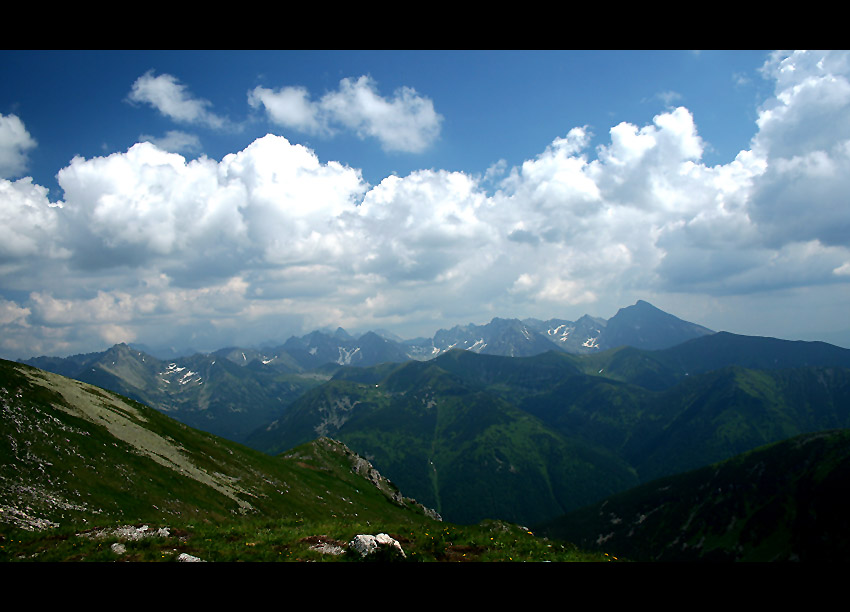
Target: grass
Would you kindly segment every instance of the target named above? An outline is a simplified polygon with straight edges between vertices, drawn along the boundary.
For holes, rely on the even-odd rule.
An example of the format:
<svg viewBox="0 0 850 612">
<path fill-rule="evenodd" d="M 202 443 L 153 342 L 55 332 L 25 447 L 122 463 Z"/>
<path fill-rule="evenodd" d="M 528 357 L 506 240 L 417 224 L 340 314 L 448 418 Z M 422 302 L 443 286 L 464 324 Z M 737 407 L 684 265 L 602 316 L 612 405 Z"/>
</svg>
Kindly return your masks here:
<svg viewBox="0 0 850 612">
<path fill-rule="evenodd" d="M 498 521 L 486 521 L 472 527 L 434 522 L 430 527 L 411 529 L 410 525 L 375 525 L 338 521 L 305 523 L 299 519 L 245 519 L 219 524 L 201 522 L 182 526 L 146 524 L 149 536 L 137 539 L 115 535 L 115 525 L 89 526 L 84 529 L 63 527 L 42 531 L 26 531 L 6 526 L 0 527 L 0 562 L 176 562 L 183 552 L 208 562 L 359 562 L 372 560 L 347 550 L 347 544 L 359 533 L 387 533 L 401 544 L 406 557 L 377 557 L 382 561 L 423 562 L 606 562 L 617 560 L 604 553 L 580 551 L 571 544 L 540 538 L 518 526 Z M 124 547 L 119 554 L 113 547 L 116 543 Z M 331 554 L 322 550 L 336 550 L 342 554 Z"/>
<path fill-rule="evenodd" d="M 400 543 L 406 555 L 402 558 L 379 556 L 377 560 L 402 560 L 408 562 L 519 561 L 606 561 L 603 553 L 583 553 L 570 545 L 542 539 L 515 525 L 494 520 L 464 527 L 434 520 L 411 500 L 401 498 L 392 483 L 363 472 L 362 460 L 338 442 L 319 438 L 275 458 L 185 426 L 148 407 L 89 386 L 15 364 L 0 362 L 0 557 L 0 562 L 175 562 L 184 554 L 209 562 L 362 561 L 358 554 L 345 552 L 355 535 L 387 533 Z"/>
</svg>

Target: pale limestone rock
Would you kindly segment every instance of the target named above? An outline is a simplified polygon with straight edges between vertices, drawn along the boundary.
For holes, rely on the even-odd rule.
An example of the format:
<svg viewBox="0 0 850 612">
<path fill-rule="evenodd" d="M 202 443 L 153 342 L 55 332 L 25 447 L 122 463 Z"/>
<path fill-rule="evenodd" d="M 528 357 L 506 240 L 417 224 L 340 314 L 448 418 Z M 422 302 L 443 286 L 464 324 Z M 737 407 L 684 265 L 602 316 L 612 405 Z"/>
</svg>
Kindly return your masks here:
<svg viewBox="0 0 850 612">
<path fill-rule="evenodd" d="M 380 533 L 376 536 L 365 534 L 361 534 L 354 537 L 349 546 L 364 557 L 374 553 L 381 547 L 387 547 L 395 550 L 403 558 L 407 558 L 399 542 L 388 535 L 384 533 Z"/>
</svg>

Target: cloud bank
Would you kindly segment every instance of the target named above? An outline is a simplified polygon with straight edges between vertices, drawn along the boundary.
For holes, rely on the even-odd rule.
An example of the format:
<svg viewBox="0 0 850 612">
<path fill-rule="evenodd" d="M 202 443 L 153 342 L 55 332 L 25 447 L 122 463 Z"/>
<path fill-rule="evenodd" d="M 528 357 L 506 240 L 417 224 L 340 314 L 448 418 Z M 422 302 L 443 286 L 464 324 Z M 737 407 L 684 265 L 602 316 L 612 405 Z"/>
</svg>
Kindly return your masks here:
<svg viewBox="0 0 850 612">
<path fill-rule="evenodd" d="M 604 145 L 590 151 L 587 128 L 574 127 L 531 160 L 509 170 L 492 190 L 490 178 L 442 170 L 421 170 L 368 185 L 357 168 L 319 159 L 312 150 L 271 133 L 217 162 L 202 156 L 191 160 L 146 142 L 104 157 L 74 159 L 57 173 L 64 199 L 51 203 L 45 189 L 26 179 L 0 181 L 0 351 L 11 356 L 80 352 L 118 341 L 165 342 L 210 349 L 234 342 L 282 341 L 289 333 L 329 325 L 355 329 L 390 328 L 408 337 L 464 321 L 484 322 L 491 316 L 565 316 L 576 309 L 609 317 L 618 307 L 654 295 L 685 295 L 703 303 L 786 291 L 804 293 L 850 282 L 850 121 L 850 62 L 846 53 L 773 55 L 761 71 L 775 82 L 775 93 L 760 109 L 751 145 L 726 164 L 709 167 L 701 161 L 705 146 L 692 113 L 682 106 L 659 113 L 649 125 L 617 124 Z M 371 81 L 348 81 L 314 104 L 302 90 L 253 90 L 251 100 L 281 123 L 319 132 L 337 123 L 378 139 L 386 146 L 413 149 L 434 123 L 433 106 L 406 89 L 389 101 L 377 97 Z M 184 121 L 209 121 L 209 109 L 185 103 L 185 90 L 149 75 L 138 95 Z M 378 129 L 376 116 L 393 116 L 393 130 Z M 2 147 L 14 147 L 14 138 L 6 136 Z"/>
</svg>

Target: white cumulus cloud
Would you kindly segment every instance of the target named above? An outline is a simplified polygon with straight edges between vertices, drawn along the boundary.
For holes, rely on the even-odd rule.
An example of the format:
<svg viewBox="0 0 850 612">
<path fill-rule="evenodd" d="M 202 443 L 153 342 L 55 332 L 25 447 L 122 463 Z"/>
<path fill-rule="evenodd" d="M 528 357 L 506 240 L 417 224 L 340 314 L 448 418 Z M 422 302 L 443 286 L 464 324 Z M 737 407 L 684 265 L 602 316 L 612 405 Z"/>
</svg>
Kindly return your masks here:
<svg viewBox="0 0 850 612">
<path fill-rule="evenodd" d="M 57 208 L 50 203 L 47 196 L 48 189 L 33 183 L 30 176 L 13 182 L 0 178 L 0 262 L 12 260 L 22 260 L 39 256 L 59 255 L 59 251 L 56 247 L 56 238 L 58 230 L 58 219 Z"/>
<path fill-rule="evenodd" d="M 356 202 L 366 188 L 359 172 L 334 162 L 322 165 L 312 151 L 276 135 L 259 139 L 239 153 L 227 155 L 220 163 L 204 157 L 188 161 L 179 154 L 165 152 L 150 143 L 138 143 L 125 152 L 91 159 L 76 158 L 57 175 L 65 196 L 62 211 L 78 266 L 98 270 L 121 265 L 146 265 L 151 263 L 197 275 L 229 273 L 240 267 L 309 259 L 335 247 L 332 220 Z"/>
<path fill-rule="evenodd" d="M 309 92 L 304 87 L 284 87 L 277 91 L 259 86 L 249 92 L 249 104 L 255 108 L 263 107 L 271 120 L 276 124 L 311 134 L 329 134 L 329 128 L 324 119 L 320 117 L 321 108 L 311 101 Z"/>
<path fill-rule="evenodd" d="M 673 295 L 696 310 L 742 304 L 747 295 L 764 304 L 779 291 L 811 302 L 817 296 L 846 295 L 849 257 L 850 130 L 823 121 L 822 112 L 850 115 L 845 54 L 773 55 L 762 72 L 776 82 L 775 96 L 761 107 L 751 146 L 726 164 L 706 166 L 697 120 L 686 107 L 667 108 L 646 125 L 623 122 L 611 128 L 603 145 L 593 149 L 585 127 L 569 129 L 531 160 L 479 176 L 433 168 L 367 185 L 358 169 L 319 158 L 313 150 L 270 134 L 217 161 L 202 157 L 191 160 L 147 142 L 105 157 L 74 159 L 57 174 L 64 200 L 50 204 L 46 190 L 28 180 L 0 182 L 0 270 L 4 291 L 14 287 L 16 294 L 0 294 L 0 350 L 17 352 L 22 346 L 95 350 L 97 338 L 170 336 L 185 344 L 203 339 L 208 346 L 278 340 L 282 321 L 312 329 L 327 325 L 358 329 L 386 327 L 432 333 L 442 326 L 500 316 L 573 316 L 575 307 L 605 317 L 638 298 Z M 346 81 L 316 103 L 302 90 L 253 90 L 252 97 L 275 121 L 305 130 L 348 128 L 390 146 L 415 150 L 439 132 L 432 106 L 409 90 L 383 99 L 367 78 Z M 34 277 L 40 288 L 25 290 Z"/>
<path fill-rule="evenodd" d="M 150 135 L 141 135 L 139 140 L 150 142 L 159 148 L 171 152 L 185 154 L 192 154 L 199 153 L 202 149 L 200 141 L 197 135 L 177 130 L 169 130 L 163 137 L 157 137 Z"/>
<path fill-rule="evenodd" d="M 215 128 L 220 128 L 226 125 L 226 120 L 210 111 L 211 103 L 205 99 L 193 97 L 186 86 L 175 77 L 169 74 L 154 75 L 153 71 L 149 71 L 137 79 L 133 84 L 127 99 L 132 102 L 148 104 L 164 115 L 178 122 L 193 124 L 203 124 Z"/>
<path fill-rule="evenodd" d="M 32 138 L 19 117 L 13 114 L 9 115 L 0 114 L 0 178 L 10 178 L 22 175 L 26 170 L 28 162 L 28 152 L 37 145 L 36 141 Z"/>
<path fill-rule="evenodd" d="M 751 204 L 751 215 L 764 229 L 766 238 L 773 246 L 797 240 L 817 240 L 825 244 L 850 247 L 850 143 L 850 52 L 815 52 L 803 51 L 789 54 L 773 54 L 762 68 L 763 73 L 776 80 L 776 94 L 760 110 L 758 121 L 759 130 L 753 140 L 753 151 L 764 158 L 767 169 L 755 184 Z"/>
<path fill-rule="evenodd" d="M 374 80 L 366 75 L 355 79 L 341 79 L 338 90 L 326 93 L 317 101 L 312 101 L 308 91 L 302 87 L 284 87 L 278 90 L 258 87 L 248 93 L 249 103 L 255 108 L 263 107 L 270 120 L 280 125 L 307 133 L 329 135 L 342 128 L 352 131 L 362 138 L 375 138 L 385 150 L 418 153 L 429 147 L 439 136 L 442 118 L 435 110 L 431 100 L 418 94 L 412 87 L 402 87 L 396 90 L 390 99 L 380 95 Z"/>
</svg>

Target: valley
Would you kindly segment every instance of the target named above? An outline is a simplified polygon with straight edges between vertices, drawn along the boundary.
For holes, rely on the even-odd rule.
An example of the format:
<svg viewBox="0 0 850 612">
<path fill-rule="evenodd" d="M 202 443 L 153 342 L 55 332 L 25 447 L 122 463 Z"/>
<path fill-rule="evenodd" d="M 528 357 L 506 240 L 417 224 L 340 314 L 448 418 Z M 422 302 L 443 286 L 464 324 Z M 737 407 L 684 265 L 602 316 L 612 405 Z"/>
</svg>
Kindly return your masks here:
<svg viewBox="0 0 850 612">
<path fill-rule="evenodd" d="M 24 512 L 32 525 L 60 525 L 55 508 L 64 508 L 72 523 L 93 518 L 91 497 L 104 517 L 163 522 L 177 516 L 206 521 L 230 517 L 307 516 L 306 506 L 274 506 L 286 483 L 300 480 L 298 455 L 336 444 L 349 463 L 364 462 L 392 483 L 383 493 L 381 521 L 416 523 L 413 533 L 437 518 L 453 528 L 473 531 L 498 521 L 551 537 L 588 558 L 606 554 L 634 560 L 806 560 L 814 554 L 810 539 L 829 537 L 831 558 L 840 559 L 846 550 L 846 530 L 827 507 L 844 507 L 833 499 L 847 468 L 845 429 L 850 428 L 850 351 L 820 342 L 796 342 L 715 332 L 677 318 L 640 301 L 607 321 L 586 316 L 577 322 L 494 319 L 487 325 L 440 330 L 433 338 L 404 341 L 370 332 L 355 339 L 339 328 L 335 333 L 314 332 L 271 350 L 234 348 L 162 361 L 126 344 L 102 352 L 61 358 L 38 357 L 5 370 L 5 425 L 16 424 L 4 454 L 4 520 Z M 40 464 L 19 449 L 51 446 L 36 436 L 25 443 L 18 436 L 51 428 L 51 423 L 90 432 L 73 445 L 69 436 Z M 729 531 L 715 543 L 680 526 L 714 502 L 727 525 L 750 525 L 747 529 Z M 591 519 L 613 505 L 619 525 L 642 504 L 665 521 L 626 536 Z M 370 513 L 358 510 L 356 520 L 346 510 L 375 506 L 347 487 L 343 506 L 330 504 L 310 520 L 362 521 Z M 125 456 L 145 458 L 180 475 L 180 486 L 172 475 L 144 490 L 129 487 L 146 476 L 125 464 Z M 797 455 L 792 481 L 775 487 L 767 500 L 764 485 L 745 484 L 746 474 L 792 474 L 781 462 L 792 454 L 781 445 L 792 442 Z M 230 460 L 201 470 L 216 454 L 183 461 L 189 448 L 222 448 L 255 476 L 235 475 Z M 754 508 L 774 508 L 797 502 L 798 510 L 759 530 Z M 125 475 L 95 486 L 94 472 L 106 461 Z M 682 489 L 677 504 L 655 500 L 651 491 L 665 491 Z M 340 470 L 322 466 L 321 471 L 349 483 L 353 473 Z M 679 537 L 690 542 L 678 556 L 669 552 Z M 26 395 L 40 399 L 25 409 L 19 401 Z M 99 433 L 66 422 L 97 424 Z M 729 464 L 721 484 L 711 475 Z M 56 465 L 79 480 L 61 480 Z M 104 450 L 110 445 L 122 449 L 117 459 Z M 39 494 L 26 480 L 43 483 Z M 320 484 L 327 493 L 342 484 Z M 166 495 L 177 486 L 179 499 Z M 24 504 L 23 489 L 33 498 Z"/>
</svg>

